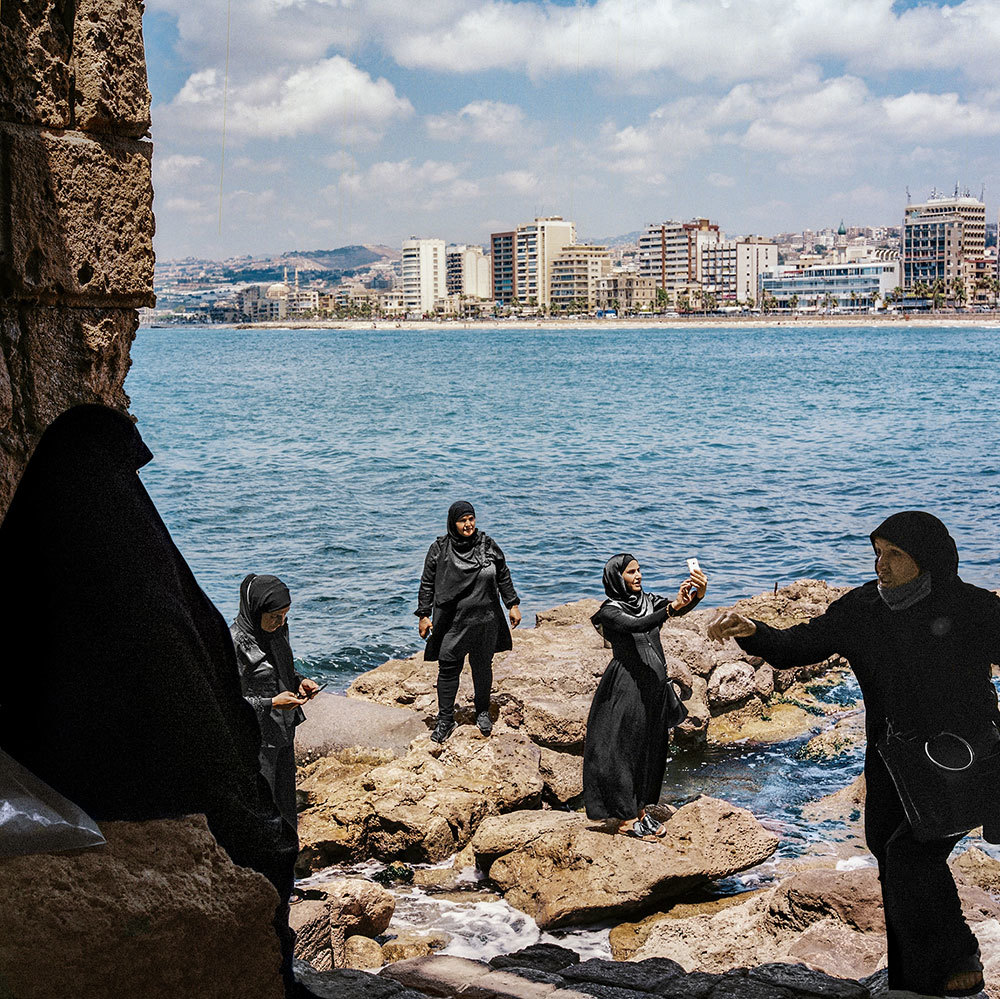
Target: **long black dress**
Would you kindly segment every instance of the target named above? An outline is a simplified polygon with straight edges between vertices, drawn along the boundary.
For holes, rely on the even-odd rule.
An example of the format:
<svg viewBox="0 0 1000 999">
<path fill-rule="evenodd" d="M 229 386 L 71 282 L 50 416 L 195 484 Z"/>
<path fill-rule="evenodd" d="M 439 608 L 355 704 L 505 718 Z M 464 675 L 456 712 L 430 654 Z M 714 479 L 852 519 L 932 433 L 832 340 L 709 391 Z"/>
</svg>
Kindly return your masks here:
<svg viewBox="0 0 1000 999">
<path fill-rule="evenodd" d="M 285 824 L 284 836 L 290 849 L 298 850 L 294 744 L 295 727 L 306 719 L 301 707 L 285 710 L 272 708 L 272 699 L 285 690 L 297 693 L 304 678 L 295 671 L 287 624 L 270 633 L 261 628 L 261 615 L 289 606 L 291 597 L 287 588 L 276 576 L 248 574 L 241 584 L 239 614 L 230 629 L 236 649 L 241 685 L 245 699 L 255 711 L 261 731 L 260 768 L 269 785 Z"/>
<path fill-rule="evenodd" d="M 665 671 L 665 661 L 658 631 L 668 616 L 681 616 L 697 605 L 697 598 L 679 612 L 670 608 L 671 598 L 646 593 L 628 594 L 620 575 L 633 557 L 625 553 L 610 560 L 605 570 L 605 588 L 609 597 L 591 620 L 611 645 L 613 656 L 596 690 L 588 716 L 584 756 L 584 801 L 589 819 L 634 819 L 645 806 L 659 801 L 668 752 L 669 730 L 688 715 Z"/>
<path fill-rule="evenodd" d="M 947 859 L 959 837 L 921 843 L 914 838 L 895 787 L 876 746 L 891 722 L 895 731 L 934 734 L 945 729 L 958 733 L 976 745 L 1000 718 L 990 665 L 1000 663 L 1000 601 L 995 594 L 962 581 L 957 575 L 958 555 L 944 525 L 927 514 L 911 512 L 890 518 L 871 535 L 899 545 L 930 577 L 930 590 L 913 604 L 894 610 L 883 600 L 875 580 L 853 589 L 831 605 L 825 613 L 805 623 L 781 631 L 758 621 L 755 635 L 736 640 L 743 649 L 782 669 L 806 665 L 839 654 L 848 660 L 861 686 L 866 712 L 866 786 L 865 831 L 867 845 L 878 862 L 886 921 L 890 988 L 937 995 L 956 966 L 976 950 L 976 939 L 965 922 Z M 994 822 L 1000 822 L 999 800 Z"/>
</svg>

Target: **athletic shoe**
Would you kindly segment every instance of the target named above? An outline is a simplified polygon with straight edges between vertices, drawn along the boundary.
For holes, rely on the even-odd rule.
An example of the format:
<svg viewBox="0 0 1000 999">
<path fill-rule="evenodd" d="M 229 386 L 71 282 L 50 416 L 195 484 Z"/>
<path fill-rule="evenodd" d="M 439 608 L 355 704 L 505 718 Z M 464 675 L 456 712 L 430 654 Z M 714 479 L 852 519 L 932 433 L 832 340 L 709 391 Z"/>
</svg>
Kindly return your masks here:
<svg viewBox="0 0 1000 999">
<path fill-rule="evenodd" d="M 456 722 L 452 719 L 443 719 L 439 717 L 434 730 L 431 735 L 431 740 L 439 744 L 445 742 L 450 735 L 456 730 L 457 726 Z"/>
<path fill-rule="evenodd" d="M 480 731 L 485 736 L 489 736 L 491 733 L 494 726 L 488 711 L 478 713 L 476 723 Z"/>
</svg>

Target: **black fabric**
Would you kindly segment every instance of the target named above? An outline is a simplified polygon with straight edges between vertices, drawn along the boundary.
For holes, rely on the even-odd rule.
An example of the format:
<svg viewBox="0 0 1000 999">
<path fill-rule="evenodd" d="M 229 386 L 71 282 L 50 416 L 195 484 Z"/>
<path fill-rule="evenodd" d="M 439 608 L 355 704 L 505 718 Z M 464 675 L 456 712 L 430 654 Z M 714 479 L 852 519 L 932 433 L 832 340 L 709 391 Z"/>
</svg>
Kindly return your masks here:
<svg viewBox="0 0 1000 999">
<path fill-rule="evenodd" d="M 468 515 L 475 517 L 475 511 L 473 505 L 466 501 L 456 501 L 449 509 L 447 519 L 447 529 L 449 534 L 457 544 L 459 548 L 466 549 L 473 547 L 478 529 L 468 536 L 461 534 L 457 529 L 457 521 Z"/>
<path fill-rule="evenodd" d="M 891 722 L 896 732 L 930 735 L 949 729 L 977 745 L 1000 719 L 990 666 L 1000 662 L 1000 601 L 995 594 L 955 578 L 940 587 L 936 577 L 930 596 L 906 609 L 893 611 L 880 599 L 875 580 L 848 592 L 813 620 L 782 631 L 758 622 L 755 635 L 737 640 L 742 649 L 780 668 L 802 667 L 838 654 L 848 659 L 862 690 L 866 712 L 868 798 L 866 805 L 866 834 L 869 848 L 880 861 L 884 902 L 890 934 L 890 982 L 919 992 L 938 991 L 924 986 L 942 981 L 965 952 L 970 938 L 958 916 L 945 861 L 951 849 L 950 840 L 918 845 L 911 832 L 896 791 L 875 748 Z M 910 551 L 890 523 L 888 537 L 881 527 L 872 534 L 898 545 L 928 571 L 941 575 L 957 564 L 946 544 L 920 547 L 909 537 Z M 991 824 L 1000 823 L 1000 801 L 996 801 Z M 942 537 L 932 525 L 931 540 Z"/>
<path fill-rule="evenodd" d="M 455 659 L 482 648 L 490 653 L 512 649 L 510 632 L 500 601 L 509 609 L 519 602 L 503 552 L 493 539 L 478 531 L 476 545 L 468 554 L 456 552 L 453 539 L 447 535 L 438 538 L 429 548 L 421 577 L 416 615 L 432 617 L 432 631 L 427 640 L 424 652 L 425 661 L 435 661 L 442 657 Z M 467 561 L 474 564 L 474 570 L 462 575 L 463 585 L 456 588 L 454 581 L 463 570 L 461 564 Z"/>
<path fill-rule="evenodd" d="M 629 589 L 623 577 L 624 570 L 635 557 L 629 553 L 620 553 L 608 560 L 603 571 L 603 585 L 607 597 L 621 605 L 624 610 L 634 614 L 649 613 L 645 606 L 644 595 L 642 591 L 636 592 Z"/>
<path fill-rule="evenodd" d="M 287 623 L 270 633 L 261 628 L 261 614 L 290 607 L 291 599 L 287 586 L 274 575 L 257 575 L 250 573 L 241 582 L 239 614 L 230 629 L 236 649 L 243 694 L 256 712 L 264 746 L 287 746 L 292 744 L 295 727 L 306 719 L 301 707 L 286 710 L 271 708 L 271 699 L 283 691 L 298 692 L 303 677 L 295 671 Z"/>
<path fill-rule="evenodd" d="M 584 750 L 584 801 L 589 819 L 634 819 L 645 806 L 659 801 L 669 745 L 669 730 L 688 715 L 665 671 L 665 662 L 659 631 L 667 616 L 683 616 L 699 602 L 697 598 L 680 611 L 670 612 L 671 599 L 642 592 L 628 608 L 619 598 L 616 578 L 633 557 L 624 553 L 609 561 L 605 569 L 606 592 L 616 595 L 605 602 L 591 620 L 611 645 L 613 656 L 597 688 L 589 711 Z"/>
<path fill-rule="evenodd" d="M 450 507 L 448 513 L 447 534 L 442 537 L 434 584 L 434 597 L 436 602 L 446 604 L 456 600 L 475 584 L 476 578 L 489 561 L 487 547 L 488 537 L 477 529 L 469 536 L 462 535 L 457 530 L 456 521 L 467 514 L 475 515 L 472 505 L 465 501 L 458 501 Z"/>
<path fill-rule="evenodd" d="M 198 585 L 135 471 L 152 457 L 129 417 L 105 407 L 83 406 L 61 415 L 45 432 L 25 470 L 0 531 L 0 603 L 17 609 L 17 631 L 31 647 L 9 647 L 0 664 L 0 747 L 98 820 L 143 820 L 204 812 L 215 837 L 236 863 L 262 871 L 277 887 L 286 883 L 294 860 L 278 848 L 279 818 L 258 768 L 259 735 L 254 715 L 241 695 L 233 646 L 224 620 Z"/>
<path fill-rule="evenodd" d="M 437 685 L 439 716 L 453 721 L 455 703 L 457 695 L 463 663 L 463 658 L 451 660 L 442 658 L 439 662 Z M 475 711 L 477 715 L 489 710 L 492 684 L 492 651 L 480 650 L 469 652 L 469 661 L 473 678 Z"/>
<path fill-rule="evenodd" d="M 869 535 L 873 544 L 876 538 L 881 538 L 906 552 L 917 564 L 921 571 L 930 573 L 935 584 L 950 583 L 957 577 L 959 558 L 956 544 L 943 522 L 931 514 L 923 511 L 903 511 L 889 517 Z"/>
</svg>

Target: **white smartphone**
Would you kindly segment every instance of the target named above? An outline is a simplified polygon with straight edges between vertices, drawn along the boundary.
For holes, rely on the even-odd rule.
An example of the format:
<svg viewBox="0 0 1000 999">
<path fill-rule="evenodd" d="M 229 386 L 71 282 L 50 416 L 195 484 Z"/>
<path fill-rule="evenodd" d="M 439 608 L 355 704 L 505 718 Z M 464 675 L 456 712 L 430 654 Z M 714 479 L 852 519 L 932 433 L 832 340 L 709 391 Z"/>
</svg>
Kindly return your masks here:
<svg viewBox="0 0 1000 999">
<path fill-rule="evenodd" d="M 698 562 L 697 558 L 692 557 L 685 560 L 689 574 L 693 573 L 700 570 L 700 566 Z"/>
</svg>

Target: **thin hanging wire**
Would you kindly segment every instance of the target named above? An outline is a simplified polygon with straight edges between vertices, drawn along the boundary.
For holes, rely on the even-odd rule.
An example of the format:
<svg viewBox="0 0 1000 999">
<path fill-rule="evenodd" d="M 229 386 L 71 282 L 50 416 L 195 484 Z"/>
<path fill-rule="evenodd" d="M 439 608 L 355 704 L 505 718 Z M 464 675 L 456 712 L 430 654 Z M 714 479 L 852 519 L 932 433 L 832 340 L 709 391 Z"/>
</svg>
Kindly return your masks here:
<svg viewBox="0 0 1000 999">
<path fill-rule="evenodd" d="M 226 128 L 226 124 L 228 89 L 228 74 L 230 50 L 231 0 L 227 0 L 227 16 L 226 49 L 224 76 L 224 88 L 220 169 L 219 208 L 219 231 L 220 237 L 222 232 L 223 192 Z"/>
</svg>

